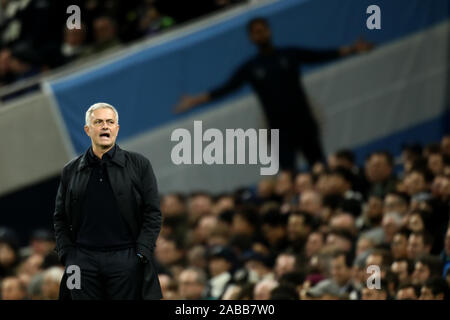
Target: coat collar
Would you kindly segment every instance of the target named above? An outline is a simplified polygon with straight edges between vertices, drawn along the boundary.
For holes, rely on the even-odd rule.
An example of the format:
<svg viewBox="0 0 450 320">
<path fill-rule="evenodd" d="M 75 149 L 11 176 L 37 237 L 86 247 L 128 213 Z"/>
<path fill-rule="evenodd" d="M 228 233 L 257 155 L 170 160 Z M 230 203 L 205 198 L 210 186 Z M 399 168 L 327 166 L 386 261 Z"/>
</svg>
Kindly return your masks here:
<svg viewBox="0 0 450 320">
<path fill-rule="evenodd" d="M 116 149 L 114 153 L 114 155 L 110 161 L 121 167 L 124 167 L 126 161 L 125 154 L 124 150 L 122 150 L 116 143 Z M 89 151 L 89 147 L 83 154 L 81 157 L 77 170 L 79 171 L 84 169 L 84 168 L 88 166 L 89 162 L 88 163 Z"/>
</svg>

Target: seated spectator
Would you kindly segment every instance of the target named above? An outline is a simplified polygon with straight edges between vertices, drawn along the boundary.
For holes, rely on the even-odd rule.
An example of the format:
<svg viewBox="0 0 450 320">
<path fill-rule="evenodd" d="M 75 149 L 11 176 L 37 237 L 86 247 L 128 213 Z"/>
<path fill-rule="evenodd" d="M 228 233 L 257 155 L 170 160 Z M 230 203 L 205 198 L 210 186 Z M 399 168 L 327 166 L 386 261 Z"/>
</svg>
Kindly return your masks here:
<svg viewBox="0 0 450 320">
<path fill-rule="evenodd" d="M 64 29 L 64 33 L 63 42 L 59 48 L 57 55 L 57 61 L 54 66 L 62 65 L 73 61 L 80 57 L 85 56 L 87 48 L 86 41 L 86 28 L 85 24 L 81 24 L 81 28 L 69 29 L 66 26 Z"/>
<path fill-rule="evenodd" d="M 289 273 L 295 271 L 298 261 L 297 262 L 297 258 L 294 253 L 285 252 L 277 256 L 274 268 L 275 275 L 276 279 L 280 279 L 284 274 Z"/>
<path fill-rule="evenodd" d="M 295 178 L 295 184 L 294 189 L 295 187 L 295 192 L 300 195 L 301 194 L 306 191 L 313 190 L 314 186 L 314 183 L 313 178 L 311 173 L 307 172 L 304 172 L 297 174 Z"/>
<path fill-rule="evenodd" d="M 35 75 L 39 74 L 42 70 L 37 57 L 35 57 L 33 52 L 23 51 L 12 51 L 9 49 L 2 49 L 0 52 L 0 85 L 7 85 L 17 81 L 22 80 Z"/>
<path fill-rule="evenodd" d="M 419 199 L 424 196 L 428 197 L 429 192 L 432 178 L 432 174 L 428 171 L 424 169 L 425 170 L 418 169 L 414 169 L 404 178 L 404 183 L 406 190 L 407 194 L 413 199 L 410 200 L 415 200 Z"/>
<path fill-rule="evenodd" d="M 386 281 L 381 281 L 381 287 L 379 288 L 373 288 L 363 287 L 362 291 L 362 295 L 361 299 L 364 300 L 387 300 L 389 296 Z"/>
<path fill-rule="evenodd" d="M 189 198 L 187 204 L 188 215 L 189 223 L 194 224 L 202 216 L 208 215 L 212 214 L 213 206 L 213 201 L 212 196 L 205 192 L 194 192 Z"/>
<path fill-rule="evenodd" d="M 407 256 L 407 252 L 409 233 L 406 229 L 401 229 L 395 233 L 390 246 L 391 248 L 391 253 L 394 259 L 399 259 L 408 257 Z"/>
<path fill-rule="evenodd" d="M 295 287 L 291 284 L 282 284 L 271 290 L 270 295 L 270 300 L 299 300 L 299 295 Z"/>
<path fill-rule="evenodd" d="M 431 237 L 428 233 L 424 232 L 414 232 L 409 235 L 407 249 L 407 257 L 413 260 L 417 258 L 423 254 L 429 254 L 431 249 L 432 242 Z"/>
<path fill-rule="evenodd" d="M 323 247 L 325 242 L 325 239 L 324 234 L 318 231 L 317 231 L 310 233 L 307 239 L 305 246 L 305 250 L 304 252 L 305 256 L 309 259 L 314 255 L 320 252 L 320 251 Z"/>
<path fill-rule="evenodd" d="M 12 230 L 8 228 L 0 227 L 0 281 L 1 278 L 14 275 L 15 269 L 18 265 L 20 261 L 19 252 L 19 242 L 16 233 Z"/>
<path fill-rule="evenodd" d="M 305 244 L 310 233 L 315 229 L 317 224 L 314 218 L 309 214 L 305 212 L 300 211 L 296 211 L 289 214 L 287 225 L 287 237 L 291 247 L 296 251 L 299 252 L 302 250 Z"/>
<path fill-rule="evenodd" d="M 211 277 L 209 281 L 207 286 L 206 297 L 213 299 L 220 299 L 223 294 L 232 281 L 232 273 L 233 271 L 235 258 L 233 252 L 229 248 L 225 247 L 218 246 L 210 249 L 209 254 L 208 265 L 208 269 Z"/>
<path fill-rule="evenodd" d="M 320 214 L 322 210 L 322 199 L 321 194 L 313 190 L 305 190 L 300 194 L 299 199 L 298 210 L 306 212 L 313 216 L 318 217 L 320 217 Z"/>
<path fill-rule="evenodd" d="M 116 22 L 110 17 L 106 16 L 102 16 L 97 18 L 93 21 L 94 43 L 84 52 L 83 56 L 95 54 L 113 48 L 118 48 L 120 45 L 120 41 L 118 37 L 117 30 Z"/>
<path fill-rule="evenodd" d="M 438 257 L 429 255 L 422 255 L 417 258 L 415 262 L 415 266 L 414 271 L 411 278 L 411 282 L 416 285 L 423 285 L 429 278 L 434 277 L 439 277 L 442 273 L 442 263 Z"/>
<path fill-rule="evenodd" d="M 391 271 L 397 275 L 399 282 L 399 284 L 409 283 L 411 280 L 411 276 L 414 271 L 415 267 L 414 263 L 411 261 L 405 258 L 401 258 L 394 261 L 391 266 Z"/>
<path fill-rule="evenodd" d="M 254 300 L 270 300 L 272 291 L 279 286 L 278 281 L 271 279 L 264 279 L 266 280 L 262 280 L 259 282 L 254 286 L 253 295 Z"/>
<path fill-rule="evenodd" d="M 62 277 L 64 273 L 64 269 L 60 267 L 52 267 L 43 272 L 43 276 L 42 291 L 42 295 L 44 300 L 57 300 L 59 296 L 59 290 Z"/>
<path fill-rule="evenodd" d="M 394 191 L 397 180 L 393 172 L 393 159 L 391 154 L 387 152 L 374 152 L 366 159 L 365 168 L 365 176 L 370 185 L 369 189 L 367 193 L 383 198 L 388 193 Z"/>
<path fill-rule="evenodd" d="M 142 36 L 149 36 L 157 33 L 168 28 L 169 28 L 175 24 L 175 22 L 173 18 L 169 16 L 162 14 L 158 9 L 156 5 L 152 4 L 145 4 L 141 11 L 141 16 L 139 20 L 139 31 Z"/>
<path fill-rule="evenodd" d="M 428 279 L 423 285 L 421 289 L 421 293 L 419 299 L 422 300 L 449 300 L 449 287 L 445 280 L 439 277 L 433 277 Z"/>
<path fill-rule="evenodd" d="M 1 282 L 1 292 L 0 290 L 1 295 L 0 298 L 3 300 L 23 300 L 27 298 L 27 294 L 26 287 L 23 283 L 18 277 L 11 276 L 4 278 Z"/>
<path fill-rule="evenodd" d="M 396 296 L 396 300 L 417 300 L 420 294 L 420 287 L 418 287 L 410 283 L 405 283 L 400 285 L 397 291 Z"/>
<path fill-rule="evenodd" d="M 193 300 L 203 299 L 206 292 L 207 276 L 205 272 L 202 269 L 190 267 L 192 268 L 187 268 L 182 271 L 179 277 L 179 284 L 178 289 L 179 295 L 181 299 L 195 299 Z"/>
<path fill-rule="evenodd" d="M 43 276 L 44 276 L 43 272 L 41 272 L 33 276 L 29 282 L 27 289 L 27 293 L 28 297 L 32 300 L 43 300 L 44 298 L 42 290 L 43 280 Z"/>
<path fill-rule="evenodd" d="M 316 298 L 323 297 L 329 298 L 333 297 L 338 298 L 347 298 L 353 289 L 351 281 L 351 273 L 352 259 L 350 255 L 343 251 L 337 251 L 331 256 L 330 267 L 330 278 L 327 279 L 320 282 L 312 288 L 308 290 L 308 295 Z"/>
</svg>

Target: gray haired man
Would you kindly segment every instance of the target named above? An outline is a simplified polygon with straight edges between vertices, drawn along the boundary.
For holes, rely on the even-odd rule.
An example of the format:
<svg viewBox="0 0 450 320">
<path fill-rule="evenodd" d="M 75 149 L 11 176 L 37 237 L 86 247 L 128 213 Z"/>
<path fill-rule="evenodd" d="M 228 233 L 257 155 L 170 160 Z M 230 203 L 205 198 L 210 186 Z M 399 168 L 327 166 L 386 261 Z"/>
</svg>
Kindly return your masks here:
<svg viewBox="0 0 450 320">
<path fill-rule="evenodd" d="M 154 267 L 153 256 L 154 247 L 161 228 L 161 215 L 156 181 L 150 161 L 140 154 L 123 150 L 115 143 L 119 130 L 119 118 L 116 108 L 106 103 L 96 103 L 90 107 L 86 113 L 86 123 L 84 130 L 91 140 L 92 144 L 84 153 L 66 164 L 63 170 L 57 195 L 54 216 L 54 225 L 56 237 L 56 249 L 61 261 L 66 267 L 65 275 L 61 283 L 60 298 L 65 297 L 75 299 L 158 299 L 162 297 L 159 281 Z M 79 267 L 81 286 L 68 286 L 69 274 L 69 266 Z"/>
</svg>

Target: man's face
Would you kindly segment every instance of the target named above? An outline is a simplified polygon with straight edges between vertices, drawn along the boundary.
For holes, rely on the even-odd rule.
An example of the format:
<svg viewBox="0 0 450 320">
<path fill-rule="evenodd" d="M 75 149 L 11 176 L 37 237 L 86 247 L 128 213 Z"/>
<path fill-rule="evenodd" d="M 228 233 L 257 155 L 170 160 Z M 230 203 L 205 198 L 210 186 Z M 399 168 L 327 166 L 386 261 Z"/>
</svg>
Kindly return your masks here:
<svg viewBox="0 0 450 320">
<path fill-rule="evenodd" d="M 277 177 L 275 188 L 275 191 L 278 195 L 283 196 L 287 194 L 292 191 L 293 186 L 292 177 L 289 172 L 285 171 L 282 171 Z"/>
<path fill-rule="evenodd" d="M 92 112 L 90 121 L 89 125 L 84 127 L 86 133 L 91 139 L 93 145 L 101 149 L 107 149 L 113 146 L 115 143 L 119 129 L 116 116 L 113 110 L 109 108 L 101 108 Z"/>
<path fill-rule="evenodd" d="M 306 173 L 301 173 L 296 176 L 295 183 L 295 191 L 299 194 L 307 190 L 309 190 L 313 188 L 313 183 L 311 175 Z"/>
<path fill-rule="evenodd" d="M 310 230 L 310 228 L 304 224 L 304 216 L 300 215 L 291 215 L 288 220 L 287 229 L 289 241 L 293 241 L 306 238 Z"/>
<path fill-rule="evenodd" d="M 264 46 L 270 43 L 271 39 L 271 31 L 269 27 L 264 23 L 260 22 L 255 22 L 251 27 L 249 34 L 249 36 L 252 42 L 253 43 L 257 46 Z"/>
<path fill-rule="evenodd" d="M 423 238 L 420 236 L 413 234 L 411 234 L 408 240 L 407 251 L 408 258 L 413 259 L 417 258 L 417 256 L 423 253 L 426 253 L 425 246 L 423 242 Z"/>
<path fill-rule="evenodd" d="M 197 273 L 192 270 L 185 270 L 180 274 L 179 279 L 179 293 L 182 298 L 187 299 L 200 299 L 202 295 L 204 289 L 204 285 L 197 281 Z"/>
<path fill-rule="evenodd" d="M 396 300 L 416 300 L 417 298 L 415 291 L 413 287 L 409 287 L 402 289 L 397 292 Z"/>
<path fill-rule="evenodd" d="M 371 156 L 366 164 L 366 175 L 370 182 L 380 182 L 385 180 L 389 177 L 392 172 L 392 168 L 384 155 L 376 154 Z"/>
<path fill-rule="evenodd" d="M 5 278 L 2 283 L 1 288 L 1 295 L 3 300 L 21 300 L 25 298 L 25 292 L 22 287 L 18 278 L 14 278 L 13 277 L 9 278 Z"/>
<path fill-rule="evenodd" d="M 42 286 L 42 295 L 43 295 L 45 299 L 52 300 L 57 300 L 59 295 L 59 291 L 60 283 L 48 277 L 45 277 Z"/>
<path fill-rule="evenodd" d="M 391 244 L 391 251 L 394 259 L 396 259 L 403 258 L 407 256 L 407 249 L 408 241 L 405 235 L 401 234 L 396 234 L 393 239 L 393 240 Z"/>
<path fill-rule="evenodd" d="M 334 247 L 332 248 L 342 250 L 346 251 L 350 250 L 352 246 L 352 242 L 348 239 L 346 238 L 332 233 L 327 236 L 326 241 L 327 246 Z"/>
<path fill-rule="evenodd" d="M 306 254 L 309 257 L 318 252 L 319 252 L 323 245 L 323 239 L 322 235 L 316 232 L 309 234 L 309 236 L 307 242 L 305 246 Z"/>
<path fill-rule="evenodd" d="M 383 290 L 374 289 L 370 289 L 366 287 L 365 286 L 362 290 L 362 300 L 386 300 L 386 292 Z"/>
<path fill-rule="evenodd" d="M 287 255 L 283 254 L 277 257 L 275 267 L 275 273 L 278 278 L 279 278 L 283 275 L 294 270 L 295 266 L 295 257 L 291 255 Z"/>
<path fill-rule="evenodd" d="M 385 213 L 390 212 L 395 212 L 402 215 L 407 211 L 408 207 L 406 203 L 398 196 L 394 194 L 389 194 L 385 197 L 383 205 L 383 209 Z"/>
<path fill-rule="evenodd" d="M 159 238 L 157 241 L 158 244 L 155 249 L 155 255 L 158 261 L 162 264 L 167 266 L 175 263 L 181 258 L 183 254 L 181 250 L 180 250 L 176 247 L 176 243 L 174 241 L 163 239 L 165 238 Z"/>
<path fill-rule="evenodd" d="M 309 213 L 315 215 L 319 214 L 321 209 L 322 209 L 322 203 L 320 195 L 317 192 L 310 190 L 303 192 L 300 197 L 299 205 L 299 209 L 301 210 Z"/>
<path fill-rule="evenodd" d="M 434 175 L 438 175 L 438 174 L 442 173 L 444 166 L 443 158 L 441 154 L 435 153 L 437 154 L 433 154 L 429 155 L 428 160 L 428 167 Z"/>
<path fill-rule="evenodd" d="M 404 283 L 408 281 L 409 280 L 408 269 L 408 265 L 407 261 L 395 261 L 391 266 L 391 271 L 397 275 L 400 283 Z"/>
<path fill-rule="evenodd" d="M 185 210 L 185 207 L 183 202 L 181 201 L 174 195 L 169 194 L 169 195 L 164 196 L 161 202 L 161 210 L 166 217 L 179 216 L 183 214 Z"/>
<path fill-rule="evenodd" d="M 429 288 L 425 286 L 424 285 L 421 289 L 421 294 L 419 298 L 419 300 L 443 300 L 443 295 L 441 295 L 437 294 L 436 297 L 432 292 L 431 288 Z"/>
<path fill-rule="evenodd" d="M 107 18 L 99 18 L 95 20 L 93 24 L 95 38 L 97 43 L 101 44 L 111 40 L 115 38 L 116 34 L 116 29 L 112 21 Z"/>
<path fill-rule="evenodd" d="M 346 284 L 350 278 L 350 274 L 351 270 L 346 264 L 345 260 L 345 256 L 342 255 L 332 259 L 331 264 L 331 275 L 333 279 L 337 284 L 341 286 Z"/>
<path fill-rule="evenodd" d="M 65 43 L 66 43 L 74 47 L 77 47 L 83 45 L 85 38 L 85 30 L 86 29 L 83 28 L 79 29 L 67 29 L 65 33 Z"/>
<path fill-rule="evenodd" d="M 412 275 L 412 283 L 415 284 L 420 284 L 420 285 L 424 284 L 427 279 L 429 278 L 430 274 L 430 270 L 428 266 L 423 264 L 422 262 L 416 262 L 414 271 Z"/>
<path fill-rule="evenodd" d="M 407 193 L 411 196 L 419 193 L 424 191 L 427 187 L 427 182 L 426 184 L 425 177 L 421 173 L 414 171 L 407 175 L 404 181 L 406 188 Z"/>
<path fill-rule="evenodd" d="M 383 257 L 381 255 L 377 254 L 371 254 L 367 257 L 366 262 L 366 269 L 368 266 L 375 265 L 381 267 L 383 261 Z"/>
<path fill-rule="evenodd" d="M 327 181 L 329 189 L 332 194 L 342 194 L 349 190 L 351 187 L 349 183 L 340 175 L 336 174 L 330 174 L 328 177 L 328 181 Z"/>
<path fill-rule="evenodd" d="M 218 257 L 212 257 L 209 262 L 209 270 L 212 276 L 214 277 L 230 270 L 231 268 L 231 263 L 226 260 L 225 258 L 217 256 Z"/>
</svg>

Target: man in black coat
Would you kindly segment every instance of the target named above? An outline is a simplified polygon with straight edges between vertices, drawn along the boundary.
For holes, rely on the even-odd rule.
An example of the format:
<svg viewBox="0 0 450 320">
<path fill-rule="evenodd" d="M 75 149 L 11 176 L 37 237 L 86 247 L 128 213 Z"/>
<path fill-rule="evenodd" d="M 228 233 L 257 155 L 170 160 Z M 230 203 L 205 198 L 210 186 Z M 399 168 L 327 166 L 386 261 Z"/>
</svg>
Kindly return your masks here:
<svg viewBox="0 0 450 320">
<path fill-rule="evenodd" d="M 314 50 L 297 47 L 276 47 L 272 41 L 272 35 L 268 20 L 260 17 L 251 20 L 247 26 L 249 38 L 258 47 L 258 53 L 245 62 L 235 70 L 229 80 L 212 90 L 193 96 L 183 96 L 175 108 L 175 112 L 183 112 L 231 93 L 247 83 L 251 85 L 260 101 L 270 128 L 280 130 L 279 161 L 282 169 L 296 170 L 296 151 L 301 151 L 311 167 L 317 162 L 324 162 L 324 158 L 318 125 L 309 104 L 307 96 L 300 79 L 300 66 L 304 64 L 324 62 L 358 53 L 369 51 L 373 45 L 361 39 L 357 40 L 354 44 L 330 50 Z"/>
<path fill-rule="evenodd" d="M 162 295 L 153 257 L 154 247 L 161 228 L 161 214 L 156 180 L 149 160 L 140 154 L 123 150 L 115 143 L 119 128 L 117 110 L 107 103 L 98 103 L 91 106 L 86 113 L 85 133 L 91 138 L 92 146 L 83 154 L 66 164 L 63 170 L 55 204 L 54 223 L 56 238 L 56 250 L 61 261 L 66 267 L 60 290 L 60 298 L 83 299 L 161 299 Z M 70 285 L 73 271 L 78 266 L 80 273 L 80 286 Z"/>
</svg>

